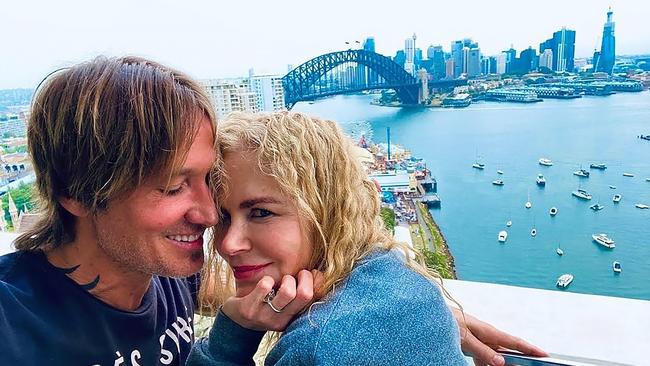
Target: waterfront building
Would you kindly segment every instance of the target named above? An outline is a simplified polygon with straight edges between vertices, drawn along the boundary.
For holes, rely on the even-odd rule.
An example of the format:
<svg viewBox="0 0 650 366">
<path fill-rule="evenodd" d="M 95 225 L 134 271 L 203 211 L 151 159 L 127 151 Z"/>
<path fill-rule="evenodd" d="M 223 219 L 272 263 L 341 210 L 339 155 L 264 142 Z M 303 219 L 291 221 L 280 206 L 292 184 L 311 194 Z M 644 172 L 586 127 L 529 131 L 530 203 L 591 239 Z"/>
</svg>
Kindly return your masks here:
<svg viewBox="0 0 650 366">
<path fill-rule="evenodd" d="M 544 50 L 543 51 L 539 57 L 539 68 L 545 67 L 552 71 L 553 67 L 553 53 L 552 49 L 548 48 Z"/>
<path fill-rule="evenodd" d="M 284 91 L 282 83 L 282 75 L 255 75 L 250 78 L 250 83 L 251 91 L 255 93 L 257 106 L 257 111 L 276 111 L 285 109 L 284 96 Z"/>
<path fill-rule="evenodd" d="M 216 79 L 202 80 L 201 83 L 211 99 L 216 111 L 219 116 L 225 116 L 233 112 L 258 112 L 256 93 L 251 91 L 250 82 L 250 78 L 235 78 L 233 79 Z"/>
<path fill-rule="evenodd" d="M 6 136 L 4 135 L 15 136 L 26 136 L 26 122 L 25 114 L 17 115 L 19 114 L 9 114 L 7 115 L 0 116 L 0 136 Z"/>
<path fill-rule="evenodd" d="M 463 71 L 463 46 L 464 48 L 463 41 L 458 41 L 452 42 L 451 47 L 451 57 L 453 60 L 454 70 L 453 74 L 453 78 L 458 78 Z"/>
<path fill-rule="evenodd" d="M 615 24 L 612 19 L 613 13 L 610 7 L 607 13 L 607 20 L 604 25 L 602 39 L 601 48 L 599 56 L 595 61 L 594 66 L 594 72 L 603 72 L 611 74 L 615 61 L 615 41 L 614 30 Z"/>
</svg>

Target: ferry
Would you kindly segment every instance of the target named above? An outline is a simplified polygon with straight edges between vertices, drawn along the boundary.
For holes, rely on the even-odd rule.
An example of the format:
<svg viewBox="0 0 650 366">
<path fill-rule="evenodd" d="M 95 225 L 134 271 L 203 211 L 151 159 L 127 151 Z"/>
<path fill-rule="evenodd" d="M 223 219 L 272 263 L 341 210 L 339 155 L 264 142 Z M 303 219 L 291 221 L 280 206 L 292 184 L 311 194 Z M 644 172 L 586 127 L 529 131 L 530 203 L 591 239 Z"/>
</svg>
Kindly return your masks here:
<svg viewBox="0 0 650 366">
<path fill-rule="evenodd" d="M 601 163 L 594 163 L 590 164 L 590 166 L 591 169 L 596 169 L 603 170 L 607 169 L 607 166 L 605 164 Z"/>
<path fill-rule="evenodd" d="M 496 89 L 488 90 L 485 94 L 485 100 L 489 100 L 503 102 L 533 103 L 542 101 L 542 99 L 538 97 L 536 93 L 532 91 L 525 91 L 510 89 L 498 88 L 500 89 Z"/>
<path fill-rule="evenodd" d="M 607 248 L 611 249 L 615 248 L 615 242 L 605 234 L 603 233 L 599 233 L 601 234 L 593 234 L 591 238 L 599 244 Z"/>
<path fill-rule="evenodd" d="M 540 165 L 547 166 L 552 166 L 553 164 L 553 163 L 550 159 L 544 158 L 540 158 L 538 161 Z"/>
<path fill-rule="evenodd" d="M 578 198 L 586 200 L 590 200 L 592 199 L 592 195 L 586 192 L 585 190 L 581 189 L 577 189 L 577 190 L 572 192 L 572 195 Z"/>
<path fill-rule="evenodd" d="M 572 274 L 563 274 L 557 279 L 556 286 L 560 288 L 567 288 L 572 282 L 574 278 Z"/>
</svg>

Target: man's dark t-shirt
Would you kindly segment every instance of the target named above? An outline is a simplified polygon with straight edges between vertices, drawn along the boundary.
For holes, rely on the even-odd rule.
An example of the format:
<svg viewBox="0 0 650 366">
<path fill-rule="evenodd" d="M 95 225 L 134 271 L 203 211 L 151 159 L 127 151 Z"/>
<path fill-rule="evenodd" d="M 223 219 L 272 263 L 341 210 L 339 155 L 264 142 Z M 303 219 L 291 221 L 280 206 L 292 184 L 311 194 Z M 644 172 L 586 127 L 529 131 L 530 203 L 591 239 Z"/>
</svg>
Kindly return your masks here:
<svg viewBox="0 0 650 366">
<path fill-rule="evenodd" d="M 123 311 L 106 304 L 89 293 L 48 262 L 43 252 L 14 252 L 0 257 L 0 365 L 132 365 L 184 365 L 193 341 L 193 313 L 197 281 L 195 276 L 185 279 L 178 279 L 154 276 L 139 308 L 134 311 Z"/>
</svg>

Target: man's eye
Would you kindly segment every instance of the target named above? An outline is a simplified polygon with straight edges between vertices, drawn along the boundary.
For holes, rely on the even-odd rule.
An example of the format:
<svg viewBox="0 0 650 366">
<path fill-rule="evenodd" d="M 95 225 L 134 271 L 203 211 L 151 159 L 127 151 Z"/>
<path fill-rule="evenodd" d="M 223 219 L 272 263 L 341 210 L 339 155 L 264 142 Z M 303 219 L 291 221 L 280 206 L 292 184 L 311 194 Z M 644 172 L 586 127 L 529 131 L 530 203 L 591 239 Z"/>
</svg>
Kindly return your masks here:
<svg viewBox="0 0 650 366">
<path fill-rule="evenodd" d="M 251 212 L 251 217 L 262 218 L 267 217 L 273 214 L 271 211 L 264 209 L 256 208 L 258 209 L 252 209 Z"/>
</svg>

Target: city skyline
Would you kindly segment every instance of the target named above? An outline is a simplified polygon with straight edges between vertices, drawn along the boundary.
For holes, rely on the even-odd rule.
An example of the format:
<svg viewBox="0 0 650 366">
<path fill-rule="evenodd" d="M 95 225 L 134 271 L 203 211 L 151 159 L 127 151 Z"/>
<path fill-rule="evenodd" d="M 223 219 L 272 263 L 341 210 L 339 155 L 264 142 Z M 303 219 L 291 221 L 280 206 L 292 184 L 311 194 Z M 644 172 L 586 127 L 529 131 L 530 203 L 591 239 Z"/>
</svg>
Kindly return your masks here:
<svg viewBox="0 0 650 366">
<path fill-rule="evenodd" d="M 480 44 L 481 53 L 486 56 L 496 55 L 512 46 L 519 52 L 531 46 L 536 49 L 538 44 L 563 26 L 576 31 L 575 58 L 591 57 L 595 49 L 600 49 L 603 26 L 608 6 L 612 7 L 616 23 L 616 51 L 618 55 L 650 52 L 650 30 L 641 26 L 644 15 L 650 7 L 644 3 L 631 4 L 621 1 L 593 1 L 583 5 L 549 0 L 542 9 L 511 1 L 486 4 L 477 2 L 464 6 L 462 14 L 452 3 L 417 4 L 407 9 L 390 3 L 362 2 L 351 4 L 333 1 L 316 13 L 308 12 L 303 2 L 291 1 L 268 3 L 218 5 L 196 1 L 185 2 L 181 8 L 170 1 L 153 2 L 148 0 L 132 4 L 125 1 L 115 1 L 110 7 L 100 8 L 75 0 L 68 0 L 54 4 L 29 1 L 7 4 L 7 16 L 3 23 L 13 36 L 4 38 L 5 57 L 0 58 L 0 88 L 35 87 L 45 75 L 55 69 L 102 54 L 113 55 L 135 54 L 145 56 L 183 70 L 197 78 L 233 77 L 246 75 L 251 67 L 261 73 L 285 74 L 289 64 L 296 66 L 318 55 L 348 48 L 344 42 L 363 41 L 368 35 L 375 38 L 377 52 L 392 57 L 398 49 L 404 49 L 404 39 L 417 33 L 417 47 L 425 51 L 430 45 L 440 45 L 448 53 L 452 41 L 471 38 Z M 553 13 L 546 9 L 563 9 Z"/>
</svg>

